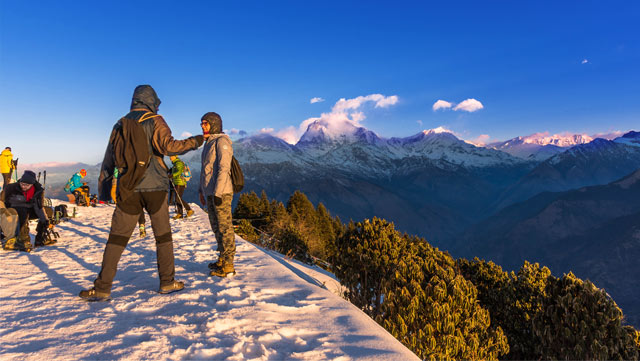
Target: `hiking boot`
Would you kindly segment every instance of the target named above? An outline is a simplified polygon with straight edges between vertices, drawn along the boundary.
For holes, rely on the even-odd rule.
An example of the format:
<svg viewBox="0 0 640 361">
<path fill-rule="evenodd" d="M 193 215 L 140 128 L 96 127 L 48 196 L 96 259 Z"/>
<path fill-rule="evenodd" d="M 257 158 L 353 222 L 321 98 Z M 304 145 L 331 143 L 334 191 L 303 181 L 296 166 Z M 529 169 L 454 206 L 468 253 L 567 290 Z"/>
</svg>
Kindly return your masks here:
<svg viewBox="0 0 640 361">
<path fill-rule="evenodd" d="M 184 218 L 187 218 L 193 215 L 194 213 L 194 211 L 192 210 L 187 210 L 186 213 L 186 217 Z"/>
<path fill-rule="evenodd" d="M 177 219 L 181 219 L 183 218 L 182 214 L 177 214 L 173 217 L 172 218 L 172 219 L 177 220 Z"/>
<path fill-rule="evenodd" d="M 79 297 L 91 302 L 100 301 L 107 301 L 111 300 L 110 293 L 98 291 L 94 288 L 92 288 L 87 290 L 83 290 L 79 293 Z"/>
<path fill-rule="evenodd" d="M 208 264 L 208 268 L 210 269 L 214 269 L 221 268 L 222 263 L 223 262 L 219 259 L 214 262 Z"/>
<path fill-rule="evenodd" d="M 184 282 L 180 281 L 174 281 L 170 284 L 166 285 L 161 285 L 158 292 L 161 294 L 167 294 L 180 291 L 185 288 L 184 287 Z"/>
<path fill-rule="evenodd" d="M 222 262 L 222 264 L 220 267 L 212 269 L 210 272 L 210 276 L 226 277 L 229 275 L 235 275 L 236 273 L 233 263 L 229 262 Z"/>
<path fill-rule="evenodd" d="M 43 246 L 52 245 L 57 243 L 57 240 L 53 238 L 46 238 L 41 242 Z"/>
<path fill-rule="evenodd" d="M 3 246 L 3 249 L 6 250 L 16 250 L 18 249 L 16 245 L 16 237 L 11 237 L 13 238 L 8 239 Z"/>
<path fill-rule="evenodd" d="M 139 237 L 142 238 L 146 237 L 146 230 L 144 225 L 141 225 L 139 228 Z"/>
</svg>

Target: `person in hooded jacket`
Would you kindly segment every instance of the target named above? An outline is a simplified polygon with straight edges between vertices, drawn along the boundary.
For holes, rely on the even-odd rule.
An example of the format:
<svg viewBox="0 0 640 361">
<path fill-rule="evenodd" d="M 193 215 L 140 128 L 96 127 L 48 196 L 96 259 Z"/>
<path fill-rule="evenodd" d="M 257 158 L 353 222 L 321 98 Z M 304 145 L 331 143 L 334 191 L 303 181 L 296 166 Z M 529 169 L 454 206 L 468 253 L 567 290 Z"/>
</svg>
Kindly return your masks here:
<svg viewBox="0 0 640 361">
<path fill-rule="evenodd" d="M 3 188 L 10 184 L 12 173 L 15 168 L 15 162 L 14 162 L 10 147 L 6 147 L 0 154 L 0 173 L 2 174 L 4 181 Z"/>
<path fill-rule="evenodd" d="M 7 235 L 8 240 L 4 246 L 4 250 L 18 250 L 30 252 L 32 248 L 29 232 L 29 219 L 38 219 L 38 224 L 36 230 L 35 246 L 41 246 L 56 243 L 46 239 L 45 234 L 46 230 L 49 225 L 48 219 L 43 208 L 44 200 L 44 189 L 41 184 L 37 182 L 35 173 L 27 169 L 18 182 L 8 185 L 0 194 L 0 201 L 2 201 L 7 209 L 13 209 L 18 217 L 18 227 L 19 233 L 16 240 L 15 235 L 18 230 L 6 229 L 9 234 L 14 233 L 13 237 Z M 5 233 L 4 227 L 2 232 Z"/>
<path fill-rule="evenodd" d="M 76 200 L 76 204 L 79 205 L 89 206 L 90 203 L 89 198 L 90 192 L 90 188 L 84 180 L 87 174 L 86 169 L 82 169 L 76 173 L 70 178 L 65 187 L 65 190 L 73 194 Z"/>
<path fill-rule="evenodd" d="M 223 132 L 221 116 L 214 112 L 208 112 L 201 118 L 201 126 L 204 134 L 211 134 L 203 147 L 199 196 L 201 203 L 207 206 L 210 223 L 218 244 L 219 259 L 215 262 L 209 264 L 211 276 L 225 277 L 230 274 L 235 274 L 234 261 L 236 247 L 232 222 L 231 205 L 233 198 L 233 186 L 231 178 L 231 163 L 233 155 L 232 140 Z"/>
<path fill-rule="evenodd" d="M 165 294 L 182 290 L 185 283 L 175 280 L 173 244 L 168 211 L 167 192 L 169 187 L 168 168 L 163 160 L 163 156 L 170 155 L 183 154 L 202 145 L 204 138 L 202 134 L 182 140 L 175 140 L 166 122 L 157 112 L 161 102 L 153 88 L 148 85 L 139 85 L 134 91 L 129 113 L 117 122 L 112 131 L 102 165 L 99 181 L 99 196 L 101 200 L 109 200 L 114 168 L 119 168 L 117 203 L 112 218 L 111 228 L 104 251 L 101 269 L 92 288 L 80 292 L 79 297 L 91 301 L 110 300 L 110 294 L 118 263 L 143 210 L 149 214 L 155 238 L 158 271 L 160 282 L 159 293 Z M 140 159 L 137 154 L 143 149 L 149 149 L 149 159 Z"/>
</svg>

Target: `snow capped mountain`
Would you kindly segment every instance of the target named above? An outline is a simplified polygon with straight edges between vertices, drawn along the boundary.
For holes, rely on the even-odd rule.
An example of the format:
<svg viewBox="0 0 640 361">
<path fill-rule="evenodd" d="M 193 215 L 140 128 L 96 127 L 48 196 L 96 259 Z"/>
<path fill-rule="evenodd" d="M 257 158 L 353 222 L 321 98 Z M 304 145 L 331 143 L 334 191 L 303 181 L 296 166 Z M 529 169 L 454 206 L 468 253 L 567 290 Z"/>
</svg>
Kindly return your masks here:
<svg viewBox="0 0 640 361">
<path fill-rule="evenodd" d="M 539 164 L 528 174 L 511 187 L 505 190 L 502 196 L 498 200 L 499 208 L 520 201 L 525 200 L 541 192 L 548 191 L 559 192 L 586 186 L 605 184 L 629 174 L 640 167 L 640 152 L 639 133 L 629 132 L 623 136 L 612 140 L 597 138 L 588 143 L 574 146 L 550 158 Z"/>
<path fill-rule="evenodd" d="M 542 161 L 562 152 L 568 148 L 577 145 L 591 142 L 593 138 L 585 134 L 570 134 L 568 133 L 549 135 L 547 131 L 543 133 L 537 133 L 527 136 L 521 136 L 502 142 L 489 143 L 487 147 L 505 152 L 520 158 L 537 161 Z"/>
<path fill-rule="evenodd" d="M 640 132 L 630 131 L 622 136 L 615 139 L 614 138 L 614 142 L 621 144 L 623 144 L 636 147 L 640 147 Z"/>
<path fill-rule="evenodd" d="M 591 142 L 594 138 L 591 137 L 585 134 L 569 134 L 571 133 L 556 134 L 549 136 L 547 131 L 546 133 L 537 133 L 529 136 L 523 137 L 524 143 L 529 144 L 535 144 L 543 146 L 546 145 L 553 145 L 565 148 L 574 146 L 579 144 L 583 144 Z"/>
<path fill-rule="evenodd" d="M 408 159 L 422 159 L 446 167 L 453 165 L 467 167 L 480 167 L 521 164 L 523 161 L 503 152 L 482 147 L 477 147 L 458 138 L 452 133 L 441 128 L 425 130 L 409 137 L 399 138 L 383 138 L 363 127 L 358 127 L 347 121 L 335 126 L 336 122 L 329 124 L 320 119 L 310 124 L 296 145 L 291 145 L 277 138 L 264 134 L 239 140 L 234 147 L 235 154 L 241 162 L 269 164 L 287 162 L 299 165 L 311 165 L 315 168 L 320 167 L 328 167 L 351 173 L 378 175 L 391 174 L 395 173 L 397 160 Z"/>
</svg>

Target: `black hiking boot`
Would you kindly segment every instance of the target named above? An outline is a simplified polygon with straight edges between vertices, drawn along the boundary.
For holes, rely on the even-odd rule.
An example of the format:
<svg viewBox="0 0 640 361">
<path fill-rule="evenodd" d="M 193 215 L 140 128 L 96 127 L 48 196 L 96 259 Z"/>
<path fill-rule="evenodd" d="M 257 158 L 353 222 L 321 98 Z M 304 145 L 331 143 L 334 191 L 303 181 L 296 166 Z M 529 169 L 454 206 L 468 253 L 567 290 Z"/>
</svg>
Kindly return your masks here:
<svg viewBox="0 0 640 361">
<path fill-rule="evenodd" d="M 174 281 L 170 284 L 166 285 L 161 285 L 158 291 L 161 294 L 169 294 L 175 292 L 181 291 L 184 287 L 184 282 L 180 281 Z"/>
<path fill-rule="evenodd" d="M 103 301 L 109 301 L 111 300 L 110 293 L 102 292 L 98 291 L 94 288 L 92 288 L 87 290 L 83 290 L 79 293 L 79 297 L 80 297 L 90 302 Z"/>
</svg>

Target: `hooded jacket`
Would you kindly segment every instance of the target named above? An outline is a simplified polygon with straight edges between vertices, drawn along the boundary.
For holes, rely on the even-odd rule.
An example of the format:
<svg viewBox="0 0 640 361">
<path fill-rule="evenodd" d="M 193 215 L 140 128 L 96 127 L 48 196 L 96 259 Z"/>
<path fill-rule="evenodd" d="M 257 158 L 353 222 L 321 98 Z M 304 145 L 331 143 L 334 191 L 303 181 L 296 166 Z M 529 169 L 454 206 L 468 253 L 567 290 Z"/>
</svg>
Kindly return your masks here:
<svg viewBox="0 0 640 361">
<path fill-rule="evenodd" d="M 0 154 L 0 173 L 9 173 L 14 169 L 13 162 L 13 156 L 10 150 L 8 149 L 4 149 Z"/>
<path fill-rule="evenodd" d="M 82 175 L 78 172 L 72 176 L 68 182 L 69 188 L 69 192 L 71 193 L 77 189 L 83 186 L 83 179 Z"/>
<path fill-rule="evenodd" d="M 221 198 L 225 194 L 233 194 L 233 186 L 231 178 L 231 162 L 233 154 L 232 142 L 228 135 L 220 133 L 210 136 L 203 147 L 200 182 L 200 192 L 204 197 L 213 196 Z"/>
<path fill-rule="evenodd" d="M 183 140 L 177 140 L 173 138 L 171 130 L 161 115 L 157 114 L 158 107 L 161 103 L 154 90 L 148 85 L 141 85 L 135 89 L 131 105 L 131 111 L 116 123 L 112 131 L 103 161 L 98 184 L 99 188 L 99 196 L 101 200 L 107 200 L 111 197 L 110 193 L 115 166 L 115 152 L 123 152 L 128 156 L 136 157 L 131 153 L 135 149 L 131 143 L 115 144 L 116 133 L 122 131 L 125 118 L 136 121 L 142 125 L 145 134 L 150 156 L 146 169 L 140 180 L 129 190 L 129 184 L 121 183 L 127 180 L 127 168 L 119 169 L 118 186 L 117 192 L 124 193 L 169 190 L 169 181 L 167 174 L 169 169 L 164 162 L 163 156 L 181 155 L 191 150 L 197 149 L 202 144 L 204 140 L 202 135 L 193 136 Z"/>
<path fill-rule="evenodd" d="M 178 158 L 177 158 L 171 163 L 173 164 L 172 171 L 172 178 L 174 185 L 179 186 L 186 186 L 187 183 L 183 176 L 183 172 L 185 168 L 185 165 L 183 161 Z"/>
</svg>

